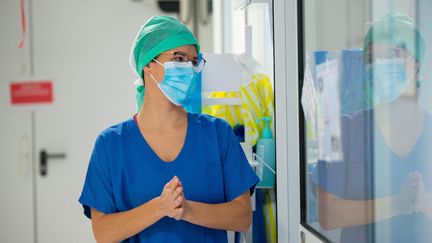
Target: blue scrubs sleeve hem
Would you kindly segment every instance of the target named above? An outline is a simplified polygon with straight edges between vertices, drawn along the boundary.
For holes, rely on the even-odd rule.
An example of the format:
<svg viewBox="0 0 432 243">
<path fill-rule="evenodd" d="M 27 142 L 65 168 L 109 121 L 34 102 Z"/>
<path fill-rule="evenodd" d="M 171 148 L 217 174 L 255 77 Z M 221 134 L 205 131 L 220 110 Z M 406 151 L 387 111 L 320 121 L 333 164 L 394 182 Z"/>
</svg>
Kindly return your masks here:
<svg viewBox="0 0 432 243">
<path fill-rule="evenodd" d="M 245 186 L 243 190 L 239 190 L 237 193 L 233 193 L 232 195 L 227 196 L 227 202 L 229 202 L 235 199 L 240 196 L 245 192 L 248 190 L 249 190 L 250 194 L 250 196 L 252 196 L 255 190 L 255 188 L 258 182 L 259 182 L 259 178 L 257 177 L 256 176 L 255 180 L 251 180 L 251 183 L 247 183 L 248 186 Z"/>
<path fill-rule="evenodd" d="M 98 205 L 97 205 L 86 200 L 82 197 L 79 200 L 79 201 L 82 205 L 84 210 L 84 215 L 90 219 L 91 219 L 91 213 L 90 209 L 93 208 L 105 214 L 117 213 L 116 212 L 118 211 L 111 209 L 109 209 L 105 207 Z"/>
<path fill-rule="evenodd" d="M 250 194 L 251 197 L 254 193 L 256 189 L 256 186 L 259 182 L 259 180 L 260 182 L 259 177 L 254 184 L 249 188 Z"/>
</svg>

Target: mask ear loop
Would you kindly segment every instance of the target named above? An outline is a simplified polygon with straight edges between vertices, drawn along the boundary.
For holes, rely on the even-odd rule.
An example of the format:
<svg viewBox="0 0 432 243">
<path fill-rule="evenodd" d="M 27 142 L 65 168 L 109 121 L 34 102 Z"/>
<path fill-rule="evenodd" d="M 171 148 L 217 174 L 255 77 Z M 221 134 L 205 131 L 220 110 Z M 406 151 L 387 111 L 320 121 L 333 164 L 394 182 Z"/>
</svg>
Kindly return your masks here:
<svg viewBox="0 0 432 243">
<path fill-rule="evenodd" d="M 153 73 L 147 72 L 146 72 L 152 79 L 158 87 L 160 83 L 158 83 L 152 74 Z M 154 58 L 153 57 L 153 61 L 154 61 L 160 65 L 164 67 L 165 67 L 165 65 L 158 61 Z"/>
<path fill-rule="evenodd" d="M 147 73 L 155 83 L 158 87 L 159 85 L 159 84 L 151 73 Z"/>
<path fill-rule="evenodd" d="M 152 74 L 148 72 L 146 72 L 151 78 L 155 83 L 159 89 L 165 96 L 170 102 L 177 106 L 182 106 L 176 102 L 169 97 L 162 88 L 161 89 L 160 83 L 158 83 Z"/>
<path fill-rule="evenodd" d="M 199 66 L 193 66 L 193 68 L 196 73 L 200 73 L 203 69 L 204 63 L 204 61 L 202 61 L 197 65 Z"/>
<path fill-rule="evenodd" d="M 165 65 L 157 60 L 155 59 L 152 60 L 154 61 L 160 65 L 164 67 L 165 67 Z"/>
<path fill-rule="evenodd" d="M 410 80 L 411 78 L 416 77 L 416 81 L 415 79 L 416 85 L 416 89 L 419 89 L 421 84 L 420 83 L 419 78 L 420 80 L 420 71 L 421 67 L 416 70 L 414 70 L 412 74 L 408 77 L 406 78 Z M 405 61 L 405 66 L 407 62 L 413 59 L 417 64 L 417 61 L 413 55 L 410 55 Z M 417 67 L 416 65 L 415 68 Z"/>
</svg>

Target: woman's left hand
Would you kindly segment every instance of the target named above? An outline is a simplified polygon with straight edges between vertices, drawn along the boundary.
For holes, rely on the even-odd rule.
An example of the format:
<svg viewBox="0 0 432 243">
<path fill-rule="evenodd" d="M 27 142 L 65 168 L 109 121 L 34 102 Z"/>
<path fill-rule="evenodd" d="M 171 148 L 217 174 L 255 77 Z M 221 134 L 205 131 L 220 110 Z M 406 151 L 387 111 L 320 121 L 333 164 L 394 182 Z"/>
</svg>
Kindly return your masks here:
<svg viewBox="0 0 432 243">
<path fill-rule="evenodd" d="M 411 178 L 413 183 L 416 187 L 416 198 L 414 202 L 414 211 L 416 212 L 420 212 L 424 214 L 430 219 L 432 219 L 432 193 L 429 192 L 425 190 L 424 186 L 423 177 L 421 173 L 416 171 L 412 173 L 413 177 Z"/>
<path fill-rule="evenodd" d="M 179 208 L 182 208 L 183 209 L 180 214 L 179 214 L 174 218 L 177 220 L 182 220 L 187 210 L 187 203 L 186 199 L 184 195 L 184 190 L 182 190 L 181 198 L 181 202 Z M 179 183 L 179 187 L 180 185 L 182 188 L 182 184 L 180 180 L 178 179 Z"/>
</svg>

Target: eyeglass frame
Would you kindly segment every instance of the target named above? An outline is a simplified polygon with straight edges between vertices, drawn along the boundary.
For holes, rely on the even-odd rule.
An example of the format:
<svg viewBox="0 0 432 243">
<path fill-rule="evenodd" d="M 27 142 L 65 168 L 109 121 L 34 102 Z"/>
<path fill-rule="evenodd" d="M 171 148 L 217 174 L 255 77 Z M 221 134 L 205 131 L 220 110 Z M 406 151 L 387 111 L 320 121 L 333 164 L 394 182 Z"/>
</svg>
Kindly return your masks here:
<svg viewBox="0 0 432 243">
<path fill-rule="evenodd" d="M 393 49 L 395 54 L 396 52 L 397 54 L 397 56 L 387 56 L 382 55 L 384 54 L 388 54 L 384 51 L 380 51 L 379 53 L 375 54 L 374 55 L 373 51 L 366 50 L 366 51 L 362 58 L 365 63 L 370 64 L 374 62 L 376 58 L 401 58 L 407 61 L 415 57 L 410 53 L 408 51 L 406 56 L 398 56 L 399 55 L 401 55 L 401 53 L 404 49 L 406 52 L 406 48 L 396 47 L 393 48 L 387 48 L 389 49 Z"/>
<path fill-rule="evenodd" d="M 187 53 L 182 51 L 171 51 L 169 52 L 162 52 L 159 54 L 172 54 L 173 56 L 170 60 L 175 62 L 182 63 L 186 64 L 187 63 L 190 61 L 195 68 L 198 68 L 203 62 L 201 70 L 204 68 L 207 61 L 202 57 L 197 57 L 198 60 L 196 66 L 193 62 L 193 59 L 191 62 L 190 58 L 191 59 Z M 187 57 L 187 61 L 182 62 L 178 61 L 175 61 L 175 56 L 176 54 L 180 54 L 185 57 Z M 194 59 L 196 57 L 192 58 Z"/>
</svg>

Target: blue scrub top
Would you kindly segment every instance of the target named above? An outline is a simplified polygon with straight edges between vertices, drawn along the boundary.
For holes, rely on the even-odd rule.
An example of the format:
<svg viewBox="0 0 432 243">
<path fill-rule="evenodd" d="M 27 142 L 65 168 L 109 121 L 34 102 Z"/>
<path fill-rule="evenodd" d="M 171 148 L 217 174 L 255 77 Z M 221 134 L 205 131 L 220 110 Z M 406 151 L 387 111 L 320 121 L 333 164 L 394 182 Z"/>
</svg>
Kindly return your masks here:
<svg viewBox="0 0 432 243">
<path fill-rule="evenodd" d="M 212 204 L 228 202 L 232 200 L 249 190 L 251 194 L 259 179 L 251 168 L 237 139 L 228 123 L 221 119 L 202 114 L 188 113 L 188 125 L 185 141 L 182 149 L 176 159 L 169 163 L 162 161 L 146 142 L 133 118 L 104 130 L 97 138 L 91 157 L 82 193 L 79 202 L 83 205 L 85 215 L 90 218 L 90 208 L 94 208 L 106 214 L 126 211 L 139 206 L 160 195 L 165 184 L 176 175 L 180 180 L 184 188 L 184 193 L 187 200 Z M 126 242 L 227 242 L 227 235 L 225 230 L 211 229 L 180 220 L 165 217 L 138 234 L 124 241 Z"/>
<path fill-rule="evenodd" d="M 422 134 L 413 149 L 408 155 L 401 157 L 392 152 L 386 144 L 373 118 L 372 111 L 362 111 L 351 117 L 346 116 L 342 117 L 342 131 L 343 161 L 319 161 L 315 171 L 318 181 L 318 185 L 327 191 L 343 199 L 356 200 L 365 200 L 381 198 L 398 194 L 409 173 L 417 170 L 423 174 L 424 186 L 427 191 L 432 191 L 432 161 L 430 161 L 432 154 L 430 147 L 432 135 L 432 120 L 430 116 L 426 117 Z M 432 237 L 432 220 L 420 213 L 415 213 L 408 215 L 400 215 L 392 218 L 361 226 L 343 228 L 340 243 L 371 242 L 390 242 L 394 243 L 419 242 L 429 242 Z"/>
</svg>

